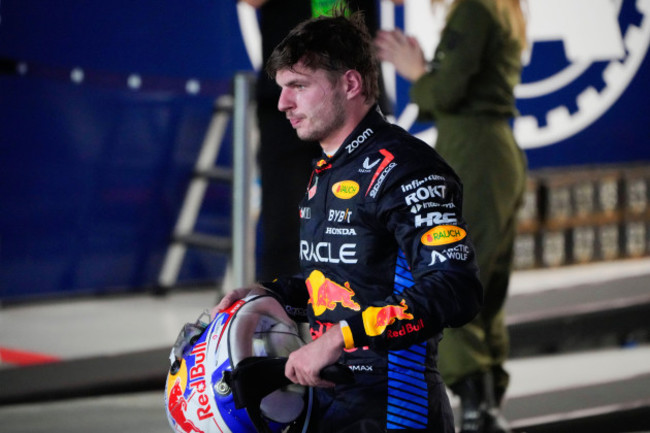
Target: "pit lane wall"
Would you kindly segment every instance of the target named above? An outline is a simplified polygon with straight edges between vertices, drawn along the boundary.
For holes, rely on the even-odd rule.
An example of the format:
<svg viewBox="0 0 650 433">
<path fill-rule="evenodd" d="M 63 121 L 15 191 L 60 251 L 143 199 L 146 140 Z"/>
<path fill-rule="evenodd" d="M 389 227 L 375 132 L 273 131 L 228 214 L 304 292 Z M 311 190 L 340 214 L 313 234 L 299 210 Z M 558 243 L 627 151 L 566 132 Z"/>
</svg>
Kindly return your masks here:
<svg viewBox="0 0 650 433">
<path fill-rule="evenodd" d="M 0 11 L 0 302 L 74 294 L 132 291 L 154 286 L 182 200 L 217 97 L 231 90 L 233 73 L 259 66 L 259 42 L 253 10 L 236 6 L 236 1 L 196 0 L 187 2 L 125 1 L 102 2 L 26 0 L 1 0 Z M 531 170 L 530 193 L 520 221 L 519 267 L 554 266 L 585 260 L 605 260 L 648 253 L 648 196 L 650 67 L 647 53 L 650 40 L 650 0 L 529 0 L 530 49 L 517 95 L 521 117 L 514 122 L 515 132 L 529 159 Z M 432 55 L 441 18 L 438 12 L 429 13 L 427 0 L 408 0 L 404 8 L 382 2 L 382 26 L 401 26 L 417 36 Z M 210 187 L 197 224 L 201 232 L 230 233 L 230 186 L 217 184 Z M 183 282 L 217 280 L 223 275 L 225 258 L 206 252 L 190 250 L 179 279 Z M 435 127 L 414 122 L 408 108 L 408 84 L 384 70 L 394 104 L 396 121 L 434 143 Z M 612 183 L 617 194 L 613 210 L 602 208 L 601 191 L 611 199 Z M 219 157 L 227 165 L 231 157 L 227 144 Z M 612 242 L 619 246 L 617 254 L 604 252 Z"/>
</svg>

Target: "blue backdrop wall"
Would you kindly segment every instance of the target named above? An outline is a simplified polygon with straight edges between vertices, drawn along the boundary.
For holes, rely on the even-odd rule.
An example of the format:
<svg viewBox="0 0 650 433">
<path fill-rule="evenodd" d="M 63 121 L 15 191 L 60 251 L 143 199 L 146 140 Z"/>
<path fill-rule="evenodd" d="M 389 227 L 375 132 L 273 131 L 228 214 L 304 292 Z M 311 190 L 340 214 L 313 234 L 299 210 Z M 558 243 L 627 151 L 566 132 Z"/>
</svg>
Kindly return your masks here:
<svg viewBox="0 0 650 433">
<path fill-rule="evenodd" d="M 178 2 L 153 0 L 98 2 L 78 0 L 2 0 L 0 7 L 0 257 L 0 300 L 34 299 L 44 296 L 137 290 L 155 285 L 162 259 L 217 97 L 229 91 L 234 72 L 252 69 L 240 28 L 235 1 L 193 0 Z M 603 8 L 601 28 L 614 25 L 619 47 L 589 51 L 579 19 L 547 30 L 541 17 L 535 26 L 530 61 L 524 70 L 522 90 L 518 102 L 523 121 L 515 126 L 532 167 L 650 161 L 648 101 L 650 96 L 650 67 L 647 53 L 650 6 L 648 1 L 623 0 L 613 11 L 597 0 L 590 5 Z M 227 186 L 212 186 L 199 221 L 199 229 L 219 233 L 229 232 L 230 194 Z M 181 274 L 181 281 L 217 279 L 223 272 L 223 258 L 199 252 L 190 254 Z M 406 106 L 408 85 L 398 79 L 396 112 Z M 544 17 L 543 3 L 532 1 L 531 12 Z M 404 12 L 398 7 L 395 17 L 396 25 L 404 25 Z M 566 0 L 566 4 L 585 7 L 582 0 Z M 220 163 L 229 164 L 230 152 L 223 152 Z M 414 124 L 413 131 L 430 126 Z"/>
</svg>

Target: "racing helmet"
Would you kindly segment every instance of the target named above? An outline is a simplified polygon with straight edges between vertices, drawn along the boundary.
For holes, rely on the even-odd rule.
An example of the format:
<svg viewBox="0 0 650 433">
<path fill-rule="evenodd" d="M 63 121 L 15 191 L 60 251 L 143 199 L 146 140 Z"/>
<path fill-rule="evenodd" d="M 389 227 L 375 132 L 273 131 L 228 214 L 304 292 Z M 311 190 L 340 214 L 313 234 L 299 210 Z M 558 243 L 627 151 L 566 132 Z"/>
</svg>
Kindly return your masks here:
<svg viewBox="0 0 650 433">
<path fill-rule="evenodd" d="M 236 302 L 226 310 L 219 312 L 211 322 L 208 312 L 203 313 L 195 323 L 188 323 L 182 329 L 170 355 L 170 364 L 165 393 L 165 409 L 170 425 L 175 432 L 272 433 L 303 431 L 308 425 L 312 402 L 312 389 L 291 383 L 284 375 L 284 365 L 289 354 L 304 345 L 296 325 L 287 315 L 279 302 L 269 295 L 251 295 Z"/>
</svg>

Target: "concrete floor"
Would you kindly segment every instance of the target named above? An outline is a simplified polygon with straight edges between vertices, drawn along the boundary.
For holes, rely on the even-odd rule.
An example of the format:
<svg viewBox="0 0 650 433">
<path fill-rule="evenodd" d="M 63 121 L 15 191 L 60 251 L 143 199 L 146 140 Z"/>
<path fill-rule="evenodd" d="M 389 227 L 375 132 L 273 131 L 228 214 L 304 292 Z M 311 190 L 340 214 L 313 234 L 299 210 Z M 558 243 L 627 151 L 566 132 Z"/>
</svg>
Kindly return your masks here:
<svg viewBox="0 0 650 433">
<path fill-rule="evenodd" d="M 217 299 L 216 291 L 202 290 L 175 291 L 164 297 L 137 295 L 68 300 L 5 307 L 0 310 L 0 350 L 18 350 L 26 354 L 45 355 L 65 360 L 118 354 L 171 346 L 184 322 L 195 320 L 203 310 L 211 307 Z M 564 412 L 554 414 L 561 417 L 580 416 L 586 409 L 576 404 L 593 397 L 595 402 L 588 409 L 595 413 L 615 409 L 617 399 L 597 400 L 597 395 L 621 392 L 620 404 L 650 404 L 650 345 L 642 344 L 629 348 L 609 348 L 561 354 L 512 359 L 507 366 L 513 377 L 504 412 L 515 426 L 524 426 L 551 416 L 557 411 L 558 402 L 551 395 L 565 395 L 558 403 Z M 158 391 L 0 406 L 0 432 L 7 433 L 137 432 L 141 433 L 170 431 L 164 412 L 162 390 Z M 650 292 L 650 258 L 558 269 L 517 272 L 513 277 L 511 292 L 513 296 L 561 290 L 566 287 L 583 286 L 610 281 L 614 287 L 626 276 L 647 276 Z M 618 389 L 616 384 L 635 384 L 642 387 L 639 395 L 626 395 L 633 386 Z M 589 397 L 579 398 L 571 397 L 574 390 L 585 390 Z M 0 366 L 6 369 L 16 366 L 0 360 Z"/>
</svg>

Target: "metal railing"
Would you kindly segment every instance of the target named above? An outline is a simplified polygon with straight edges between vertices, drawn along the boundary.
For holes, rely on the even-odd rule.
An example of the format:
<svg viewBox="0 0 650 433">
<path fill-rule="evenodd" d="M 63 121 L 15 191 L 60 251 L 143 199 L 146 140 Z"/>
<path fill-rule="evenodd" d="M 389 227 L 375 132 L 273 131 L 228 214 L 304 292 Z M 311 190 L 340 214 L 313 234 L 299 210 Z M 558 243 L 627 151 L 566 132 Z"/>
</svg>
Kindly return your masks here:
<svg viewBox="0 0 650 433">
<path fill-rule="evenodd" d="M 233 95 L 223 95 L 216 100 L 214 112 L 194 168 L 193 176 L 185 196 L 158 279 L 158 292 L 164 293 L 177 284 L 179 274 L 188 248 L 193 247 L 203 248 L 230 255 L 223 284 L 224 289 L 244 286 L 253 282 L 255 265 L 255 230 L 259 209 L 252 201 L 255 176 L 254 154 L 258 139 L 253 98 L 254 78 L 250 73 L 237 73 L 234 78 L 234 88 Z M 209 184 L 215 181 L 232 182 L 232 236 L 216 236 L 195 231 L 196 222 Z M 216 166 L 216 162 L 231 118 L 233 127 L 232 139 L 233 151 L 232 168 Z"/>
</svg>

